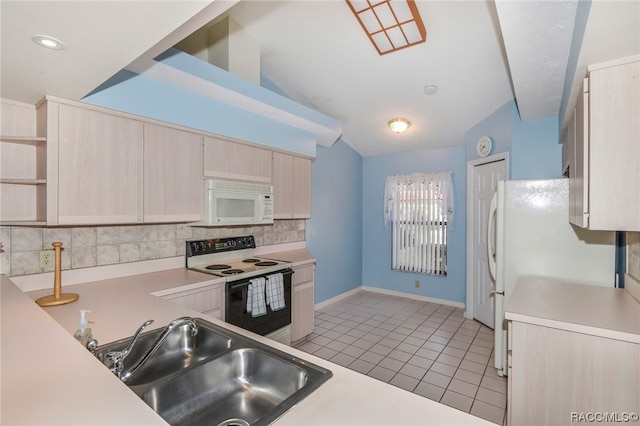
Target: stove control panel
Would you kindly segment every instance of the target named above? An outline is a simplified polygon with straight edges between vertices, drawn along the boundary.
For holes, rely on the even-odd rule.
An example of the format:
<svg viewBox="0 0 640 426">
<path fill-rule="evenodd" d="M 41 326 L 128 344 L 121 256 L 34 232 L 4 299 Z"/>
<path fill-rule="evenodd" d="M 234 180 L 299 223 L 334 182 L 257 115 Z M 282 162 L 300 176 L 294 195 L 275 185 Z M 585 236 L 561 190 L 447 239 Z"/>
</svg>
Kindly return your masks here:
<svg viewBox="0 0 640 426">
<path fill-rule="evenodd" d="M 186 241 L 186 256 L 189 257 L 208 254 L 219 253 L 230 251 L 256 248 L 254 236 L 247 236 L 235 237 L 211 239 Z"/>
</svg>

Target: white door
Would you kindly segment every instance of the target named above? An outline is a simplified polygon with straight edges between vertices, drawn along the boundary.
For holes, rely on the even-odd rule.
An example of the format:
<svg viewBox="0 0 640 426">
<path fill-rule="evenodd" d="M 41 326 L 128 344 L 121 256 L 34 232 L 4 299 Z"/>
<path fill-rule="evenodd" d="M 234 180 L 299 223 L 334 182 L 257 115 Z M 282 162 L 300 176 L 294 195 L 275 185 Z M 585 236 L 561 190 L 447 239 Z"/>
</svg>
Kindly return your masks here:
<svg viewBox="0 0 640 426">
<path fill-rule="evenodd" d="M 487 243 L 488 233 L 488 216 L 491 199 L 496 190 L 498 181 L 506 179 L 506 161 L 503 159 L 495 161 L 476 165 L 474 169 L 473 196 L 473 254 L 472 265 L 473 301 L 473 317 L 489 327 L 494 328 L 494 297 L 490 294 L 494 282 L 489 271 Z M 491 240 L 489 245 L 495 248 L 495 240 Z"/>
</svg>

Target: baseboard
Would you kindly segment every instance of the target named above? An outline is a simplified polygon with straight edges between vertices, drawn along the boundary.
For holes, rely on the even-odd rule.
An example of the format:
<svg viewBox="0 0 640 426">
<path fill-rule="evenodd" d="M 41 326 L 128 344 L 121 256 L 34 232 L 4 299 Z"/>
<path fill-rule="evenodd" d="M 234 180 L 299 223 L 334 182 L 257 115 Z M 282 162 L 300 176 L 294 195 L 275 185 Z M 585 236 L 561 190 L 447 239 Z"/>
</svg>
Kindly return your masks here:
<svg viewBox="0 0 640 426">
<path fill-rule="evenodd" d="M 454 307 L 459 308 L 464 308 L 465 304 L 464 303 L 441 299 L 407 293 L 391 290 L 378 288 L 374 287 L 362 286 L 362 290 L 369 291 L 389 295 L 407 298 L 422 301 L 440 304 Z"/>
<path fill-rule="evenodd" d="M 314 305 L 314 309 L 317 310 L 321 309 L 339 301 L 358 293 L 359 292 L 364 290 L 362 286 L 348 291 L 332 298 Z"/>
<path fill-rule="evenodd" d="M 407 298 L 426 302 L 435 303 L 458 308 L 466 308 L 464 303 L 418 295 L 391 290 L 365 286 L 361 286 L 319 303 L 315 305 L 315 310 L 321 309 L 346 298 L 363 291 L 368 291 L 387 295 Z"/>
</svg>

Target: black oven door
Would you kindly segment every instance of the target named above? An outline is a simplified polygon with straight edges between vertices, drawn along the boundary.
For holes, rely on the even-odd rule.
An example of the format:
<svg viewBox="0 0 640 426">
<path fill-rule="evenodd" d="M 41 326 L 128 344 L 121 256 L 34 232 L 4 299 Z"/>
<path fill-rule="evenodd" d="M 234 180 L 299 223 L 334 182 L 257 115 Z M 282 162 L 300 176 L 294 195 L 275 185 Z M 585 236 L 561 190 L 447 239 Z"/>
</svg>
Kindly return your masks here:
<svg viewBox="0 0 640 426">
<path fill-rule="evenodd" d="M 247 296 L 250 280 L 258 277 L 253 277 L 240 280 L 232 281 L 226 283 L 225 308 L 225 322 L 226 322 L 261 335 L 267 335 L 288 325 L 291 323 L 291 299 L 292 279 L 293 270 L 288 269 L 271 272 L 274 273 L 279 272 L 283 274 L 285 307 L 274 312 L 268 305 L 266 315 L 255 317 L 249 312 L 247 312 Z M 265 277 L 271 274 L 259 275 L 259 277 Z"/>
</svg>

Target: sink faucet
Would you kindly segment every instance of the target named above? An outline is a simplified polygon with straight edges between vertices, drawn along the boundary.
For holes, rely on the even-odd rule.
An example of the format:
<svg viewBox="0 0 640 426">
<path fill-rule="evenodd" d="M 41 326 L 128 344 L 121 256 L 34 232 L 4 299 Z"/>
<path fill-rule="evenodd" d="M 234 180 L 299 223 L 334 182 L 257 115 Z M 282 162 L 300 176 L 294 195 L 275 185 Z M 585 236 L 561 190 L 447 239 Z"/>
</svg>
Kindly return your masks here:
<svg viewBox="0 0 640 426">
<path fill-rule="evenodd" d="M 189 317 L 181 317 L 168 324 L 162 332 L 149 348 L 143 356 L 141 356 L 135 364 L 126 370 L 124 368 L 124 361 L 130 353 L 137 341 L 140 334 L 146 327 L 155 321 L 150 319 L 140 326 L 132 338 L 128 346 L 123 350 L 110 352 L 105 355 L 106 358 L 112 361 L 111 371 L 119 377 L 124 383 L 130 377 L 150 359 L 171 332 L 177 327 L 186 323 L 190 328 L 192 337 L 198 334 L 198 327 L 193 319 Z"/>
</svg>

